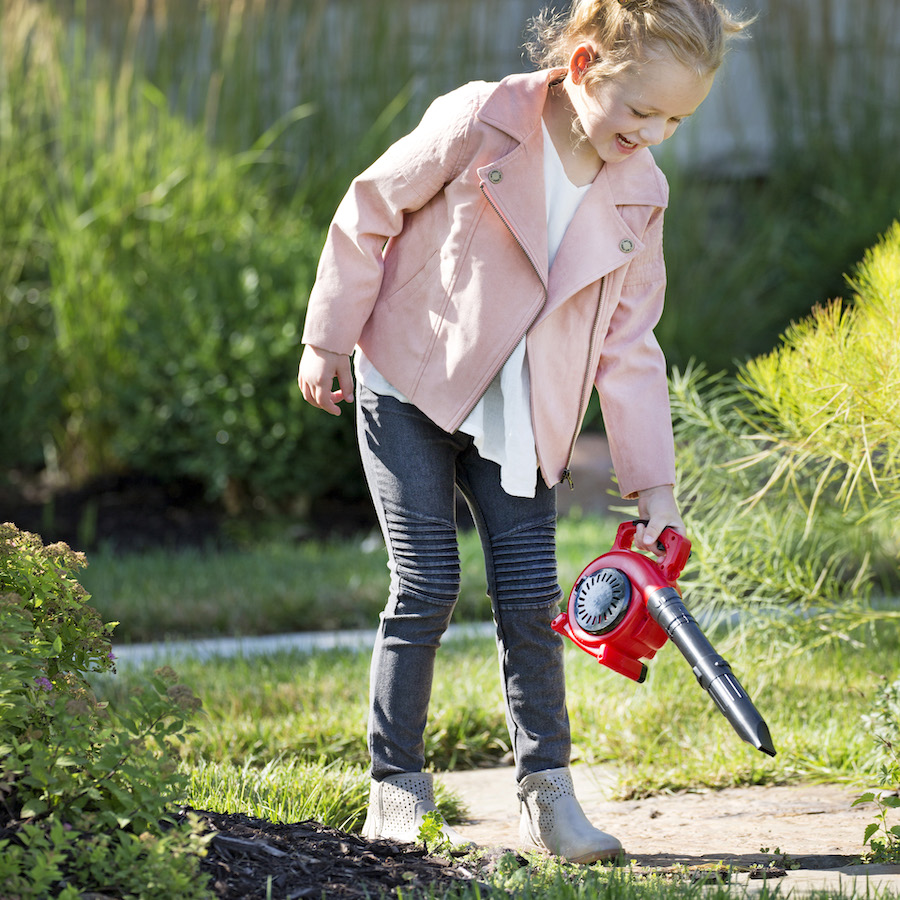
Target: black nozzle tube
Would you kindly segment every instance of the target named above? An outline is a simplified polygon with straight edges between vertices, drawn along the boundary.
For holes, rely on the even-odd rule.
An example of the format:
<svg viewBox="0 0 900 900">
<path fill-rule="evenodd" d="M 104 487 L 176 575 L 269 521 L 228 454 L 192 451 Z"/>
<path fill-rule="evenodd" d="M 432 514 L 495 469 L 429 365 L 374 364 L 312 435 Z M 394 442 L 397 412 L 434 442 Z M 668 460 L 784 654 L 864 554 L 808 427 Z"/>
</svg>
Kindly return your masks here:
<svg viewBox="0 0 900 900">
<path fill-rule="evenodd" d="M 647 609 L 651 616 L 663 629 L 691 666 L 698 681 L 741 738 L 759 750 L 773 757 L 776 752 L 767 726 L 725 659 L 716 652 L 686 607 L 677 591 L 669 587 L 656 589 L 647 596 Z"/>
</svg>

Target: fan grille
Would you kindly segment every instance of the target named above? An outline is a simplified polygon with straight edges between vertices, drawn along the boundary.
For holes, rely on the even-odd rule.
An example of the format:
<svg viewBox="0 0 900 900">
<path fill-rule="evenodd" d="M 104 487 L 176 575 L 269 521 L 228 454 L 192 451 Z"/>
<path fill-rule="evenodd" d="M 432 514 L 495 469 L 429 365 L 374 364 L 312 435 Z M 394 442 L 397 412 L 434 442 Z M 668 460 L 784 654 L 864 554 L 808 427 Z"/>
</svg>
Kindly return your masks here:
<svg viewBox="0 0 900 900">
<path fill-rule="evenodd" d="M 576 589 L 574 608 L 576 623 L 584 630 L 592 634 L 601 634 L 615 627 L 627 611 L 631 597 L 631 589 L 629 580 L 623 572 L 614 568 L 603 568 L 584 577 Z"/>
</svg>

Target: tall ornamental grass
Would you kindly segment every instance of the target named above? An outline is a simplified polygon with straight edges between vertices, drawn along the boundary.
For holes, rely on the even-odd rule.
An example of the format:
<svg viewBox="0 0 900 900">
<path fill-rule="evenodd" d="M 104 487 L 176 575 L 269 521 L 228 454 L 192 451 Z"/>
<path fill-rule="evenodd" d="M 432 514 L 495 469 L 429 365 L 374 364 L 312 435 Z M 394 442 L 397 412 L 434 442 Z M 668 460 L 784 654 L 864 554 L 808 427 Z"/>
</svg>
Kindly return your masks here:
<svg viewBox="0 0 900 900">
<path fill-rule="evenodd" d="M 232 152 L 246 151 L 276 123 L 290 119 L 295 110 L 302 107 L 309 115 L 302 127 L 282 128 L 267 150 L 267 160 L 277 164 L 284 189 L 300 191 L 324 224 L 351 177 L 392 141 L 414 125 L 431 99 L 468 79 L 495 79 L 521 67 L 521 35 L 527 19 L 542 5 L 536 0 L 506 0 L 501 4 L 485 4 L 475 0 L 460 0 L 453 4 L 408 0 L 374 3 L 363 0 L 162 0 L 68 0 L 54 5 L 64 25 L 83 45 L 68 48 L 108 58 L 113 80 L 129 72 L 156 85 L 179 116 L 199 126 L 208 142 Z"/>
<path fill-rule="evenodd" d="M 807 640 L 846 637 L 851 627 L 865 620 L 898 621 L 896 607 L 878 608 L 879 595 L 897 595 L 900 551 L 900 359 L 897 336 L 900 331 L 900 223 L 896 223 L 866 255 L 848 282 L 853 302 L 832 301 L 790 328 L 777 349 L 749 362 L 733 378 L 689 371 L 676 378 L 673 384 L 682 480 L 679 494 L 690 521 L 696 560 L 691 595 L 710 611 L 740 610 L 742 623 L 764 626 L 771 637 L 801 628 Z"/>
</svg>

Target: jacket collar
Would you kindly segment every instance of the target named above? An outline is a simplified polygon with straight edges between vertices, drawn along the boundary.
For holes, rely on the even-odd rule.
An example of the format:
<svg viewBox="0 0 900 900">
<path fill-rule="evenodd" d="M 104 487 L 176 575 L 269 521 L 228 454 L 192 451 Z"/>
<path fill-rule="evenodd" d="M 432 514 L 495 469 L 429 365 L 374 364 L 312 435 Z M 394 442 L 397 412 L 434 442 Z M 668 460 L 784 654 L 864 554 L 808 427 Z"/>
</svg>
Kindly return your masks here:
<svg viewBox="0 0 900 900">
<path fill-rule="evenodd" d="M 520 143 L 526 143 L 541 126 L 541 116 L 550 83 L 565 73 L 565 69 L 556 68 L 508 76 L 498 84 L 477 113 L 477 117 L 483 122 L 501 130 Z M 610 197 L 615 205 L 646 205 L 665 208 L 668 202 L 668 189 L 665 179 L 648 149 L 643 149 L 627 159 L 610 166 L 605 164 L 600 175 L 607 185 Z"/>
</svg>

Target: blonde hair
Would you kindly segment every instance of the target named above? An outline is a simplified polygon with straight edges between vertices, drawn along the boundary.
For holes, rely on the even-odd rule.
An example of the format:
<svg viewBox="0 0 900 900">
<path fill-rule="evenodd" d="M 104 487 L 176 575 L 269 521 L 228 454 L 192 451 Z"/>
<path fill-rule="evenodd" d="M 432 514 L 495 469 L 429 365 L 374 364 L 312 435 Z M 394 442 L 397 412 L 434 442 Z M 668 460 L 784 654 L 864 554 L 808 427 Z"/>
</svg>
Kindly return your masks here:
<svg viewBox="0 0 900 900">
<path fill-rule="evenodd" d="M 750 22 L 737 20 L 716 0 L 574 0 L 568 14 L 555 14 L 546 10 L 532 20 L 530 27 L 532 38 L 525 47 L 532 61 L 540 68 L 567 66 L 572 52 L 582 41 L 589 41 L 597 46 L 598 54 L 585 73 L 585 86 L 596 84 L 667 51 L 679 62 L 703 75 L 714 73 L 723 63 L 729 40 L 741 33 Z"/>
</svg>

